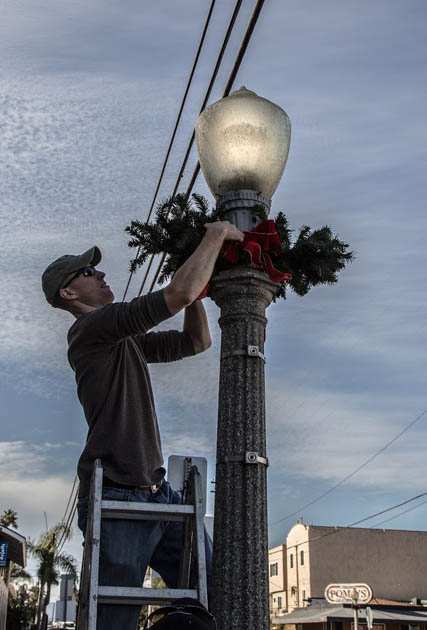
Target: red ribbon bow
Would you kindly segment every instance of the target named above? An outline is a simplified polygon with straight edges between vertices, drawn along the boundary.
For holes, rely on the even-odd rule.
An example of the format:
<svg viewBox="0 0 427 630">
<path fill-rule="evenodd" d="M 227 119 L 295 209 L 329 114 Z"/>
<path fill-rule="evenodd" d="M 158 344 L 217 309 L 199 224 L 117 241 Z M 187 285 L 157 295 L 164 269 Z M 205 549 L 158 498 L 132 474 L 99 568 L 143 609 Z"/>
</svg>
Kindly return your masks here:
<svg viewBox="0 0 427 630">
<path fill-rule="evenodd" d="M 266 271 L 270 279 L 276 283 L 281 283 L 290 281 L 292 277 L 292 273 L 280 271 L 273 265 L 270 254 L 280 254 L 282 250 L 282 244 L 274 220 L 265 220 L 255 227 L 253 230 L 244 232 L 245 236 L 243 242 L 228 242 L 223 248 L 222 255 L 226 260 L 232 264 L 237 264 L 239 257 L 239 252 L 242 250 L 249 255 L 251 264 Z"/>
<path fill-rule="evenodd" d="M 248 254 L 251 264 L 265 271 L 273 282 L 278 283 L 289 282 L 292 278 L 292 273 L 280 271 L 273 265 L 270 254 L 279 254 L 282 249 L 282 244 L 274 220 L 264 220 L 252 230 L 244 232 L 244 242 L 227 242 L 222 249 L 221 254 L 226 260 L 232 264 L 236 264 L 239 259 L 239 252 L 243 251 Z M 208 293 L 209 285 L 208 284 L 199 297 L 200 300 L 206 297 Z"/>
</svg>

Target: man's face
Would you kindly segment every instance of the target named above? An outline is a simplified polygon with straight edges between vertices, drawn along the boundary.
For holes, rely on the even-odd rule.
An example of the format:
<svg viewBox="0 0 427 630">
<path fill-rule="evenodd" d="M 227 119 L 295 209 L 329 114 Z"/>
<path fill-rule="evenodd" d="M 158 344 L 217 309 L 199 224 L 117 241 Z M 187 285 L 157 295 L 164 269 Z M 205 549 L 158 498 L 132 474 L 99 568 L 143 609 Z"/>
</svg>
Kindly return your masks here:
<svg viewBox="0 0 427 630">
<path fill-rule="evenodd" d="M 80 273 L 77 277 L 73 278 L 66 288 L 59 291 L 62 296 L 65 300 L 67 297 L 84 304 L 95 307 L 103 306 L 114 302 L 114 295 L 109 286 L 105 281 L 105 273 L 92 267 L 88 267 L 84 273 Z"/>
</svg>

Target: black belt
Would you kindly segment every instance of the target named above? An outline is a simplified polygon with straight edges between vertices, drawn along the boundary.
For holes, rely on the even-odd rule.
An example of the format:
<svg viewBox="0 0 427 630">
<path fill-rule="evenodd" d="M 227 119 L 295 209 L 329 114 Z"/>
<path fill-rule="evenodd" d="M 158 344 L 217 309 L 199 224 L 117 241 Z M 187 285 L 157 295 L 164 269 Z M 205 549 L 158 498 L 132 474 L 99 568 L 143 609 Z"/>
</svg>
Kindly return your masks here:
<svg viewBox="0 0 427 630">
<path fill-rule="evenodd" d="M 153 494 L 160 490 L 164 483 L 164 479 L 159 482 L 160 483 L 149 485 L 135 485 L 123 484 L 112 480 L 105 476 L 103 478 L 103 487 L 113 487 L 121 489 L 134 490 L 150 490 Z"/>
</svg>

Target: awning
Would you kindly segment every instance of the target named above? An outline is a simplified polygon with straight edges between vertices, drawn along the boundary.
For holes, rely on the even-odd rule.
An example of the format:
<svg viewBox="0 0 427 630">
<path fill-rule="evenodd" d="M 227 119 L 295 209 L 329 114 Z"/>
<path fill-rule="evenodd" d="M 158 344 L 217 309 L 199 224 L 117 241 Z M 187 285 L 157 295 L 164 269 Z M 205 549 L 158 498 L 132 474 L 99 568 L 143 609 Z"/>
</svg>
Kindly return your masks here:
<svg viewBox="0 0 427 630">
<path fill-rule="evenodd" d="M 0 541 L 7 542 L 8 544 L 8 556 L 9 560 L 23 567 L 26 565 L 26 538 L 15 531 L 9 528 L 0 525 Z"/>
<path fill-rule="evenodd" d="M 306 608 L 297 609 L 291 613 L 274 617 L 272 621 L 274 625 L 293 624 L 306 624 L 353 619 L 353 611 L 351 607 L 337 606 L 310 606 Z M 427 624 L 427 607 L 425 610 L 413 609 L 415 607 L 410 606 L 401 608 L 395 607 L 371 607 L 374 623 L 383 623 L 420 624 L 420 623 Z M 365 610 L 363 608 L 359 610 L 359 619 L 362 623 L 366 622 Z"/>
</svg>

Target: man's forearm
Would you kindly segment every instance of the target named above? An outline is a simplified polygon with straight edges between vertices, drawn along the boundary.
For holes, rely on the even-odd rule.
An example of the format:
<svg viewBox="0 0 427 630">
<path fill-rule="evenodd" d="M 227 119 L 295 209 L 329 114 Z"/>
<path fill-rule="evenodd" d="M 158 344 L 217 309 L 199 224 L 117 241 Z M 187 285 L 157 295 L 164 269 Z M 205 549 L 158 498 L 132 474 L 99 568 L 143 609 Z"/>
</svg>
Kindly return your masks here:
<svg viewBox="0 0 427 630">
<path fill-rule="evenodd" d="M 209 281 L 212 275 L 217 258 L 224 242 L 224 235 L 221 233 L 210 233 L 208 232 L 196 250 L 175 274 L 172 282 L 175 287 L 188 292 L 190 300 L 193 302 L 198 297 Z"/>
<path fill-rule="evenodd" d="M 191 336 L 193 343 L 195 352 L 198 353 L 208 349 L 211 345 L 211 340 L 208 321 L 205 309 L 201 301 L 197 300 L 185 309 L 184 324 L 183 330 Z"/>
</svg>

